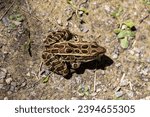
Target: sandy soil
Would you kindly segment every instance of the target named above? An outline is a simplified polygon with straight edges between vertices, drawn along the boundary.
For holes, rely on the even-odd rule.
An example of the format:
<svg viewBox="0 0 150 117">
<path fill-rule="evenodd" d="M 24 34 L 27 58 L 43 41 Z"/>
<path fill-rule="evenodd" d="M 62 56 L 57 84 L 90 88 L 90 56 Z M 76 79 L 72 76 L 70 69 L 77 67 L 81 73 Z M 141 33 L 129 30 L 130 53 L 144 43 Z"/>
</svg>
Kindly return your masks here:
<svg viewBox="0 0 150 117">
<path fill-rule="evenodd" d="M 114 99 L 150 99 L 150 4 L 145 0 L 71 0 L 72 4 L 67 3 L 67 0 L 19 0 L 15 2 L 12 0 L 4 1 L 6 0 L 0 0 L 0 54 L 0 99 Z M 42 43 L 46 36 L 47 32 L 67 28 L 73 33 L 83 36 L 83 40 L 92 42 L 95 41 L 100 45 L 106 48 L 106 54 L 100 63 L 96 64 L 94 68 L 87 67 L 80 73 L 74 73 L 70 79 L 66 79 L 59 75 L 52 73 L 51 74 L 47 83 L 43 83 L 43 78 L 39 77 L 40 67 L 42 61 L 41 56 L 43 49 L 43 45 Z M 120 44 L 114 31 L 116 28 L 126 20 L 131 20 L 135 23 L 136 33 L 135 38 L 129 40 L 129 47 L 126 49 L 121 48 Z M 115 17 L 111 14 L 119 12 L 118 16 Z M 42 67 L 42 71 L 47 68 Z M 84 10 L 79 9 L 84 7 Z"/>
</svg>

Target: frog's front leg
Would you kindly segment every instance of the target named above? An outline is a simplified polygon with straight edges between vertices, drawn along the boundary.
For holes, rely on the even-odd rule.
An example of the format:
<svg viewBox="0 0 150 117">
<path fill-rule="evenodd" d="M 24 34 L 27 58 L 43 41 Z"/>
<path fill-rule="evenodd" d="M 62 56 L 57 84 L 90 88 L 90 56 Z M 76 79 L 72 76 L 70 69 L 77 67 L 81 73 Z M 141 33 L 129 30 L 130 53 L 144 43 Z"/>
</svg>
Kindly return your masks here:
<svg viewBox="0 0 150 117">
<path fill-rule="evenodd" d="M 42 55 L 43 61 L 44 59 L 44 63 L 47 67 L 48 65 L 49 70 L 57 74 L 64 76 L 64 77 L 68 75 L 69 74 L 69 70 L 66 63 L 61 60 L 61 58 L 58 58 L 60 57 L 54 55 L 54 54 L 46 52 L 45 50 Z"/>
</svg>

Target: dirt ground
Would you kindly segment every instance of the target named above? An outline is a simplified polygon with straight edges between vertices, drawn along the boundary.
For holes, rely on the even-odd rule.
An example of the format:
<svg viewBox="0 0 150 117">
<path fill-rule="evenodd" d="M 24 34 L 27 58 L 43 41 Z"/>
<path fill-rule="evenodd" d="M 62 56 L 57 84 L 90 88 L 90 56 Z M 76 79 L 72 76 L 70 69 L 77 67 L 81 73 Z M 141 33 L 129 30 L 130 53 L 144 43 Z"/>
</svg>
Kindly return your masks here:
<svg viewBox="0 0 150 117">
<path fill-rule="evenodd" d="M 123 100 L 134 99 L 150 99 L 150 0 L 17 0 L 0 0 L 0 75 L 0 99 L 107 99 L 117 100 L 119 99 Z M 95 41 L 100 45 L 106 48 L 107 51 L 100 63 L 95 63 L 95 68 L 87 67 L 80 73 L 74 73 L 70 79 L 66 79 L 59 75 L 50 72 L 49 80 L 45 83 L 43 83 L 43 77 L 47 78 L 49 73 L 46 69 L 46 67 L 41 67 L 41 54 L 43 50 L 43 41 L 49 31 L 61 30 L 67 28 L 71 31 L 71 32 L 82 36 L 83 40 L 91 42 Z M 135 29 L 135 37 L 129 40 L 129 44 L 127 49 L 122 48 L 116 34 L 114 32 L 125 20 L 130 20 L 134 23 Z M 44 71 L 44 77 L 39 74 Z"/>
</svg>

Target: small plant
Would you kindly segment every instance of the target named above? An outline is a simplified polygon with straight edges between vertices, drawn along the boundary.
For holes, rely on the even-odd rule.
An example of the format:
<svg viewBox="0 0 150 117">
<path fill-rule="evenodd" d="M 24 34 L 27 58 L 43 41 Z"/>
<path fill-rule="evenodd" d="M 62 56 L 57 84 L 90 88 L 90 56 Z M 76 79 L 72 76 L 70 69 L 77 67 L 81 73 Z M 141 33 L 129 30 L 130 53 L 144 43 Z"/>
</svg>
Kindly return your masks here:
<svg viewBox="0 0 150 117">
<path fill-rule="evenodd" d="M 111 15 L 113 18 L 117 18 L 122 14 L 123 10 L 123 8 L 121 7 L 119 7 L 111 13 Z"/>
<path fill-rule="evenodd" d="M 89 87 L 87 86 L 80 85 L 78 88 L 78 92 L 80 96 L 88 96 L 90 92 Z"/>
<path fill-rule="evenodd" d="M 67 3 L 71 5 L 72 7 L 76 12 L 76 13 L 80 11 L 84 12 L 82 13 L 88 15 L 88 10 L 86 8 L 82 7 L 80 8 L 73 3 L 72 0 L 67 0 Z"/>
<path fill-rule="evenodd" d="M 147 5 L 150 5 L 150 0 L 143 0 L 143 3 Z"/>
<path fill-rule="evenodd" d="M 115 29 L 114 31 L 116 34 L 118 39 L 119 39 L 121 47 L 125 49 L 128 48 L 129 44 L 129 39 L 131 39 L 135 37 L 135 24 L 132 22 L 134 21 L 128 20 L 124 22 L 123 22 L 118 29 Z"/>
<path fill-rule="evenodd" d="M 9 19 L 12 20 L 20 22 L 22 22 L 25 18 L 23 15 L 19 14 L 13 14 L 9 16 Z"/>
<path fill-rule="evenodd" d="M 47 83 L 49 79 L 49 76 L 43 78 L 43 83 Z"/>
</svg>

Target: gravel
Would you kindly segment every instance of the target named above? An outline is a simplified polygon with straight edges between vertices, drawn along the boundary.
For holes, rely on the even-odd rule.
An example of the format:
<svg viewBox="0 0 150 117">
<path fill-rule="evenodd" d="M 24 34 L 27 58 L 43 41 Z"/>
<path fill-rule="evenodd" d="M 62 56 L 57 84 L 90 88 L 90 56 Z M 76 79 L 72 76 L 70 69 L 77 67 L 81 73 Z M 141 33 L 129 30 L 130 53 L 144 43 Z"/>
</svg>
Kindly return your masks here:
<svg viewBox="0 0 150 117">
<path fill-rule="evenodd" d="M 123 91 L 117 91 L 119 92 L 115 92 L 115 96 L 118 98 L 122 96 L 123 96 L 124 92 L 123 94 Z"/>
<path fill-rule="evenodd" d="M 7 84 L 10 84 L 12 82 L 12 78 L 8 78 L 5 80 Z"/>
<path fill-rule="evenodd" d="M 121 87 L 126 86 L 130 83 L 129 82 L 128 79 L 124 79 L 120 81 L 120 85 Z"/>
<path fill-rule="evenodd" d="M 0 79 L 5 79 L 7 74 L 7 70 L 4 68 L 0 68 Z"/>
<path fill-rule="evenodd" d="M 3 87 L 3 84 L 0 84 L 0 89 L 4 88 Z"/>
</svg>

